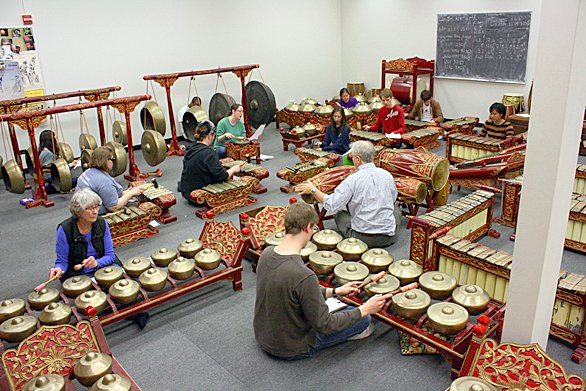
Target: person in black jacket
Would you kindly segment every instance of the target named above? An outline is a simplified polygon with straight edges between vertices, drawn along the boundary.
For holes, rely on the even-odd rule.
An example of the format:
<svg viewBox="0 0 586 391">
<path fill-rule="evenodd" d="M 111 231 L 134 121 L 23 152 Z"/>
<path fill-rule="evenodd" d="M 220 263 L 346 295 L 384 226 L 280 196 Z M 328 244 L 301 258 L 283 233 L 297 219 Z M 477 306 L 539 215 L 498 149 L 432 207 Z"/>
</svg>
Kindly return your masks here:
<svg viewBox="0 0 586 391">
<path fill-rule="evenodd" d="M 188 148 L 184 156 L 183 167 L 179 184 L 179 190 L 185 199 L 192 203 L 196 203 L 190 197 L 190 193 L 194 190 L 200 189 L 210 184 L 223 182 L 231 178 L 236 173 L 240 171 L 240 166 L 236 165 L 227 170 L 222 166 L 217 155 L 211 147 L 214 141 L 216 134 L 216 129 L 211 121 L 206 120 L 201 122 L 197 127 L 194 135 L 196 142 Z"/>
</svg>

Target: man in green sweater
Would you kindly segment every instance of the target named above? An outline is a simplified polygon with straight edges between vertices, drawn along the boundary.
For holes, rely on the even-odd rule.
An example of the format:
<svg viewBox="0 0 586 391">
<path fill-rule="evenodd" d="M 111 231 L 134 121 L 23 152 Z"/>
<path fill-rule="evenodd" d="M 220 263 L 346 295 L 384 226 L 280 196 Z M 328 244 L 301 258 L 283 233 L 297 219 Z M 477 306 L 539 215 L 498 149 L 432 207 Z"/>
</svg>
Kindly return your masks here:
<svg viewBox="0 0 586 391">
<path fill-rule="evenodd" d="M 359 339 L 369 336 L 373 331 L 370 316 L 380 310 L 385 302 L 385 298 L 377 294 L 359 307 L 349 307 L 342 311 L 330 313 L 324 299 L 335 296 L 344 296 L 358 291 L 356 287 L 361 282 L 351 282 L 333 289 L 321 287 L 315 273 L 304 265 L 300 252 L 308 243 L 318 222 L 318 216 L 310 205 L 303 203 L 295 203 L 288 208 L 285 219 L 285 227 L 286 237 L 281 245 L 267 248 L 262 254 L 258 263 L 255 311 L 253 324 L 256 339 L 262 349 L 272 355 L 284 359 L 293 360 L 311 357 L 319 351 L 350 339 Z"/>
</svg>

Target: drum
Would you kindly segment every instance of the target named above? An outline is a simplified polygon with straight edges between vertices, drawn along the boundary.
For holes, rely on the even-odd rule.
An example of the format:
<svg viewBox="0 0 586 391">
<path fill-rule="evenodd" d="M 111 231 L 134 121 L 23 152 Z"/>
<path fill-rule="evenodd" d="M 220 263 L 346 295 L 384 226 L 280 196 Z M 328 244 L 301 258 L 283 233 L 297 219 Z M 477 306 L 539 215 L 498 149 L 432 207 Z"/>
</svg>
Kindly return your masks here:
<svg viewBox="0 0 586 391">
<path fill-rule="evenodd" d="M 403 201 L 407 202 L 420 204 L 425 200 L 427 193 L 427 186 L 421 181 L 416 179 L 405 177 L 401 177 L 399 178 L 395 178 L 395 182 L 398 192 L 398 197 Z"/>
<path fill-rule="evenodd" d="M 331 194 L 339 184 L 356 170 L 354 166 L 339 166 L 323 172 L 310 179 L 311 182 L 321 191 L 326 194 Z M 306 203 L 314 203 L 314 198 L 311 194 L 306 194 L 301 196 Z"/>
<path fill-rule="evenodd" d="M 379 160 L 379 166 L 394 175 L 401 177 L 403 176 L 415 178 L 423 182 L 434 191 L 440 191 L 446 184 L 449 177 L 449 163 L 447 159 L 432 153 L 420 150 L 400 151 L 388 149 L 380 153 Z"/>
<path fill-rule="evenodd" d="M 347 83 L 347 88 L 351 96 L 355 96 L 359 94 L 366 95 L 366 91 L 364 83 L 360 82 L 357 82 L 353 83 Z"/>
<path fill-rule="evenodd" d="M 390 88 L 394 98 L 403 104 L 408 105 L 413 105 L 416 103 L 411 101 L 413 93 L 413 77 L 397 77 L 392 80 Z M 416 88 L 416 94 L 418 94 L 423 90 L 427 89 L 427 84 L 424 79 L 418 77 Z"/>
<path fill-rule="evenodd" d="M 509 103 L 505 105 L 506 110 L 505 119 L 507 119 L 516 114 L 516 112 L 515 105 L 511 103 Z"/>
<path fill-rule="evenodd" d="M 524 104 L 524 98 L 523 94 L 515 93 L 505 93 L 502 99 L 502 103 L 506 105 L 510 104 L 514 105 L 516 112 L 521 112 L 525 111 Z"/>
</svg>

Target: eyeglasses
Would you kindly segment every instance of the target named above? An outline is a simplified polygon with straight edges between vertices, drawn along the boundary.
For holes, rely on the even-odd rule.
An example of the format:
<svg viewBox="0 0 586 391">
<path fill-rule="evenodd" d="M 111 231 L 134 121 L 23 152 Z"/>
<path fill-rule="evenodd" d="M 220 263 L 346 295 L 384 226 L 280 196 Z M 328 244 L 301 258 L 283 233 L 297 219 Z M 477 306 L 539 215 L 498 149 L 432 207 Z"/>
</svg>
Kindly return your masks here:
<svg viewBox="0 0 586 391">
<path fill-rule="evenodd" d="M 243 113 L 243 109 L 238 109 L 235 111 Z"/>
<path fill-rule="evenodd" d="M 114 157 L 110 157 L 109 160 L 113 162 L 117 161 L 116 160 L 116 158 Z"/>
<path fill-rule="evenodd" d="M 99 209 L 100 208 L 100 204 L 96 204 L 98 205 L 95 205 L 88 207 L 84 210 L 89 211 L 96 209 Z"/>
</svg>

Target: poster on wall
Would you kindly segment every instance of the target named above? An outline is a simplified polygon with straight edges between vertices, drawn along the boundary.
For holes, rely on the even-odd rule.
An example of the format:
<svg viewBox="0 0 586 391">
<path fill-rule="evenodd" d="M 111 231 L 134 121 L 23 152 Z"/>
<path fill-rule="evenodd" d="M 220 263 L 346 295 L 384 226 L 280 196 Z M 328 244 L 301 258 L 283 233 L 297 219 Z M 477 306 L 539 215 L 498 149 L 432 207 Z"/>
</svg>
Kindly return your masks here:
<svg viewBox="0 0 586 391">
<path fill-rule="evenodd" d="M 30 27 L 0 27 L 0 100 L 44 95 L 44 89 L 41 68 L 32 28 Z"/>
</svg>

